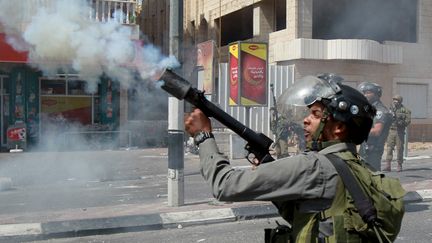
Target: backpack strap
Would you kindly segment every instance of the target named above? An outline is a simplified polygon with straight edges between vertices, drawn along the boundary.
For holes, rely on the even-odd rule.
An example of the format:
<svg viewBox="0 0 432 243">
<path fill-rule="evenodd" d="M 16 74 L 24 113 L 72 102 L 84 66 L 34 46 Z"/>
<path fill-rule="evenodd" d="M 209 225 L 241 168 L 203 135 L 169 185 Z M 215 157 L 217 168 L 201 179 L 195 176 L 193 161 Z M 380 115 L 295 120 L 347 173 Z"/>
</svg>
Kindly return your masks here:
<svg viewBox="0 0 432 243">
<path fill-rule="evenodd" d="M 341 179 L 346 189 L 350 194 L 353 200 L 354 205 L 357 209 L 364 222 L 368 224 L 374 231 L 380 243 L 384 242 L 383 238 L 388 242 L 392 242 L 383 231 L 377 221 L 377 211 L 370 199 L 365 193 L 356 179 L 351 170 L 348 166 L 345 161 L 338 156 L 334 154 L 326 154 L 323 156 L 319 156 L 328 160 L 332 163 Z"/>
<path fill-rule="evenodd" d="M 332 163 L 339 175 L 346 189 L 347 189 L 354 201 L 354 204 L 358 210 L 360 215 L 364 221 L 370 226 L 374 225 L 377 217 L 377 212 L 369 197 L 365 193 L 360 186 L 358 182 L 355 178 L 352 172 L 347 165 L 341 158 L 334 154 L 325 154 L 324 158 L 326 158 Z"/>
</svg>

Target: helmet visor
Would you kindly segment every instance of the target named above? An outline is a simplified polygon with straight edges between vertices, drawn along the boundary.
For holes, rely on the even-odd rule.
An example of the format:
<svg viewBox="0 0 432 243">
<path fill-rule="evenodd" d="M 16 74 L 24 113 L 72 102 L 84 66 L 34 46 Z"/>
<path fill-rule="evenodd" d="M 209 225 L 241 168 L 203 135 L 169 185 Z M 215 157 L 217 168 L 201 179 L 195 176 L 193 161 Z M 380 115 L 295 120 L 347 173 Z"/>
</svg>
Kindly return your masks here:
<svg viewBox="0 0 432 243">
<path fill-rule="evenodd" d="M 324 98 L 329 99 L 335 95 L 340 89 L 338 85 L 330 83 L 327 81 L 318 78 L 314 76 L 307 76 L 297 81 L 294 85 L 284 91 L 279 97 L 277 101 L 278 110 L 287 117 L 290 117 L 290 119 L 301 124 L 304 118 L 308 113 L 308 107 L 317 101 L 320 101 Z"/>
<path fill-rule="evenodd" d="M 313 76 L 307 76 L 297 81 L 292 87 L 285 90 L 281 95 L 278 100 L 278 105 L 283 106 L 287 105 L 290 106 L 307 106 L 311 105 L 317 101 L 320 101 L 324 98 L 329 99 L 335 95 L 340 89 L 336 84 L 332 84 L 326 81 Z"/>
</svg>

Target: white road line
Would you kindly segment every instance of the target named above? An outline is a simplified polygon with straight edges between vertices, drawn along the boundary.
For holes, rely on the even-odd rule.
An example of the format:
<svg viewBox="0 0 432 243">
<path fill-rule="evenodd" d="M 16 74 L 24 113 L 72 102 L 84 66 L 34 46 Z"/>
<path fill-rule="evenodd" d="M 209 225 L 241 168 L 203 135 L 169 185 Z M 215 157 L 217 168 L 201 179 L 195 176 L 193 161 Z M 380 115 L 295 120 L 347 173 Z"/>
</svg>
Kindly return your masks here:
<svg viewBox="0 0 432 243">
<path fill-rule="evenodd" d="M 0 236 L 8 236 L 27 235 L 36 235 L 41 234 L 42 231 L 40 223 L 31 223 L 27 224 L 16 224 L 0 225 Z"/>
<path fill-rule="evenodd" d="M 430 189 L 426 189 L 424 190 L 417 190 L 417 193 L 424 199 L 432 199 L 432 190 Z"/>
<path fill-rule="evenodd" d="M 403 158 L 406 160 L 416 160 L 423 159 L 427 159 L 431 158 L 431 156 L 423 155 L 419 156 L 417 156 L 407 157 Z"/>
</svg>

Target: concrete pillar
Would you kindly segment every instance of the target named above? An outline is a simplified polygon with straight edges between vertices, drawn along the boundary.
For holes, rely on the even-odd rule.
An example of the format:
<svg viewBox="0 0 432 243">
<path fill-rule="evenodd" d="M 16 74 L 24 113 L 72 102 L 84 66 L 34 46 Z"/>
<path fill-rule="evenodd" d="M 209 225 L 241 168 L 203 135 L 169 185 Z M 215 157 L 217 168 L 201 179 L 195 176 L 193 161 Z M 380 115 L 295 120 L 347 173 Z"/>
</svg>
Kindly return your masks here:
<svg viewBox="0 0 432 243">
<path fill-rule="evenodd" d="M 184 148 L 183 144 L 184 138 L 184 102 L 174 97 L 169 97 L 168 130 L 168 142 L 169 140 L 168 149 L 168 206 L 180 206 L 184 204 L 184 180 L 183 176 L 184 164 L 184 154 L 183 150 Z M 170 54 L 173 55 L 179 59 L 181 64 L 180 54 L 182 35 L 182 30 L 183 26 L 182 22 L 183 18 L 183 0 L 170 0 Z"/>
<path fill-rule="evenodd" d="M 119 110 L 119 128 L 121 132 L 119 135 L 119 139 L 120 146 L 126 146 L 130 147 L 131 145 L 131 134 L 129 133 L 128 120 L 128 94 L 127 89 L 120 88 Z"/>
<path fill-rule="evenodd" d="M 287 12 L 286 16 L 287 20 L 287 29 L 289 33 L 288 37 L 289 39 L 306 38 L 312 38 L 313 3 L 313 0 L 287 0 Z"/>
<path fill-rule="evenodd" d="M 273 32 L 274 22 L 274 18 L 273 3 L 270 1 L 261 1 L 259 5 L 255 6 L 253 9 L 253 37 L 258 41 L 268 41 L 268 34 L 272 32 Z"/>
</svg>

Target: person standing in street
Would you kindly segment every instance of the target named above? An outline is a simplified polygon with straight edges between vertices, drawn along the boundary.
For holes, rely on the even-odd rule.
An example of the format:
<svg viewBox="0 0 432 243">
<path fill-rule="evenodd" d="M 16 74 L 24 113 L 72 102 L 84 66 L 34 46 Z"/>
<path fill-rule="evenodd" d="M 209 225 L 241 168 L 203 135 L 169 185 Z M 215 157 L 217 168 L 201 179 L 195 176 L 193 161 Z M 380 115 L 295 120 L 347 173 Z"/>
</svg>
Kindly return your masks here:
<svg viewBox="0 0 432 243">
<path fill-rule="evenodd" d="M 376 108 L 377 112 L 373 122 L 373 125 L 369 133 L 367 141 L 363 142 L 360 147 L 360 156 L 362 156 L 369 165 L 377 171 L 381 171 L 381 163 L 384 150 L 385 143 L 391 123 L 391 115 L 387 107 L 382 103 L 380 99 L 382 95 L 382 88 L 378 84 L 370 82 L 363 82 L 358 86 L 358 90 L 360 90 L 371 104 Z"/>
<path fill-rule="evenodd" d="M 249 169 L 234 169 L 226 157 L 220 153 L 212 132 L 212 124 L 208 117 L 199 109 L 195 109 L 185 120 L 185 130 L 194 137 L 199 149 L 200 163 L 202 176 L 211 187 L 214 197 L 221 201 L 249 201 L 253 200 L 270 201 L 277 207 L 281 216 L 293 226 L 284 239 L 290 242 L 314 242 L 332 239 L 343 236 L 346 242 L 375 242 L 376 236 L 373 230 L 369 231 L 367 224 L 363 232 L 356 231 L 357 227 L 352 219 L 348 219 L 350 227 L 341 221 L 333 221 L 345 218 L 346 194 L 337 171 L 331 162 L 323 157 L 331 154 L 336 155 L 348 164 L 350 168 L 359 168 L 369 177 L 372 173 L 361 158 L 357 156 L 356 146 L 366 140 L 373 122 L 376 110 L 359 91 L 349 86 L 341 84 L 341 78 L 333 74 L 326 74 L 318 76 L 307 76 L 297 81 L 295 85 L 282 94 L 283 105 L 302 106 L 309 111 L 302 120 L 307 150 L 300 154 L 255 166 Z M 335 226 L 332 230 L 325 231 L 325 222 Z"/>
<path fill-rule="evenodd" d="M 289 157 L 289 146 L 288 141 L 289 137 L 288 130 L 288 126 L 287 119 L 283 116 L 282 115 L 277 113 L 274 108 L 270 110 L 273 111 L 271 116 L 272 118 L 270 121 L 270 126 L 271 130 L 275 137 L 275 141 L 273 145 L 276 155 L 277 158 Z"/>
<path fill-rule="evenodd" d="M 405 107 L 402 103 L 403 99 L 401 95 L 395 95 L 392 100 L 393 100 L 390 110 L 392 117 L 392 121 L 388 137 L 386 143 L 387 143 L 386 166 L 383 171 L 391 171 L 391 164 L 393 157 L 393 152 L 396 145 L 397 152 L 397 171 L 400 172 L 402 171 L 403 158 L 405 139 L 405 131 L 407 127 L 411 121 L 411 111 Z"/>
</svg>

